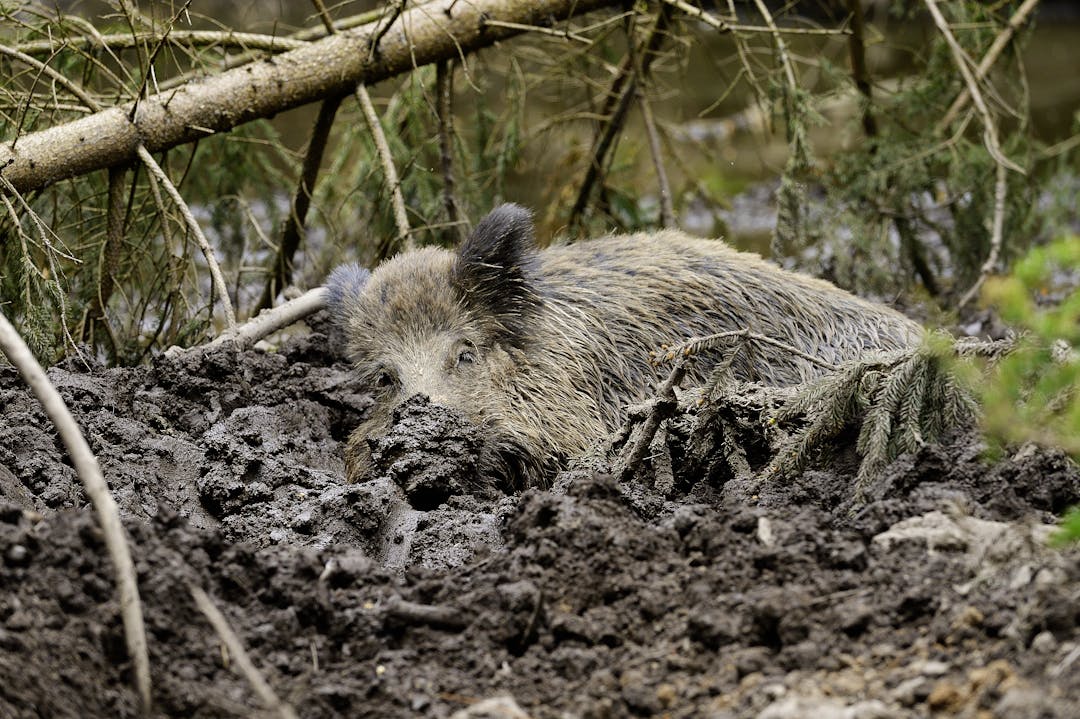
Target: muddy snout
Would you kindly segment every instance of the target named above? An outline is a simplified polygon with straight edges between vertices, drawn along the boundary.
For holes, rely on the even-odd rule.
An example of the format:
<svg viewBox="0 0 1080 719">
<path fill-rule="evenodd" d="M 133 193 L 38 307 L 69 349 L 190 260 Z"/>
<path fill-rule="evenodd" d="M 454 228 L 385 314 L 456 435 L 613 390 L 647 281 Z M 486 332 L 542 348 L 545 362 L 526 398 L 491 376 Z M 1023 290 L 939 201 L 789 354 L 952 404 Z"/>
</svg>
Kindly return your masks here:
<svg viewBox="0 0 1080 719">
<path fill-rule="evenodd" d="M 385 433 L 365 438 L 370 455 L 369 476 L 387 476 L 402 488 L 412 506 L 420 510 L 434 509 L 456 495 L 498 496 L 504 492 L 499 478 L 485 475 L 481 468 L 481 458 L 485 444 L 485 429 L 468 420 L 460 411 L 432 402 L 426 395 L 415 395 L 393 409 L 390 425 Z"/>
</svg>

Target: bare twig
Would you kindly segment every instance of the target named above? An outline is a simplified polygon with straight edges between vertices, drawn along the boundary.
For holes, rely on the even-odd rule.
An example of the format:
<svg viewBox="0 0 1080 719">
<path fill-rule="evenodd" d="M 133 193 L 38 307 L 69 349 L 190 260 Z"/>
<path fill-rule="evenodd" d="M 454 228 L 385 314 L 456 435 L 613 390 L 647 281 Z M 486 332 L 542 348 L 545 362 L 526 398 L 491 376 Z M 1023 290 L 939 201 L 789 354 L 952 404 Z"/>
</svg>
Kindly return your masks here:
<svg viewBox="0 0 1080 719">
<path fill-rule="evenodd" d="M 428 625 L 433 627 L 459 631 L 468 627 L 472 619 L 459 608 L 449 606 L 421 604 L 404 600 L 395 595 L 385 602 L 383 608 L 387 620 L 400 624 Z"/>
<path fill-rule="evenodd" d="M 127 651 L 134 665 L 135 685 L 144 711 L 149 712 L 151 701 L 150 674 L 146 635 L 133 560 L 120 520 L 118 508 L 109 491 L 97 461 L 63 400 L 18 333 L 4 315 L 0 312 L 0 348 L 20 373 L 42 405 L 65 445 L 88 497 L 93 505 L 103 532 L 106 547 L 113 564 L 117 582 Z"/>
<path fill-rule="evenodd" d="M 272 268 L 257 306 L 260 310 L 272 306 L 275 296 L 291 281 L 293 270 L 293 258 L 300 246 L 311 201 L 318 179 L 319 171 L 336 114 L 343 98 L 335 97 L 322 102 L 309 140 L 301 171 L 301 176 L 293 196 L 290 213 L 284 222 L 281 241 Z"/>
<path fill-rule="evenodd" d="M 756 6 L 772 35 L 777 49 L 777 53 L 790 90 L 788 95 L 798 88 L 794 67 L 791 61 L 784 41 L 768 9 L 763 0 L 754 0 Z"/>
<path fill-rule="evenodd" d="M 109 168 L 108 177 L 108 202 L 106 220 L 106 236 L 104 246 L 98 263 L 98 288 L 84 316 L 84 323 L 80 334 L 85 341 L 94 342 L 94 331 L 97 325 L 107 326 L 108 322 L 105 311 L 114 289 L 123 240 L 125 219 L 124 184 L 127 169 L 120 167 Z M 116 349 L 115 344 L 112 348 L 115 356 Z"/>
<path fill-rule="evenodd" d="M 637 433 L 634 443 L 620 460 L 616 474 L 618 482 L 625 482 L 632 478 L 645 455 L 662 421 L 670 417 L 677 407 L 677 401 L 674 390 L 685 374 L 686 357 L 680 357 L 665 380 L 658 389 L 646 420 Z"/>
<path fill-rule="evenodd" d="M 611 150 L 623 125 L 631 102 L 637 90 L 637 77 L 646 78 L 663 40 L 670 21 L 670 7 L 664 4 L 660 9 L 654 24 L 640 54 L 640 72 L 635 72 L 632 52 L 628 51 L 612 84 L 603 112 L 606 117 L 606 125 L 595 143 L 592 159 L 587 169 L 568 219 L 568 225 L 573 228 L 579 225 L 595 184 L 600 177 L 608 154 Z"/>
<path fill-rule="evenodd" d="M 779 33 L 799 35 L 844 35 L 852 33 L 846 28 L 801 28 L 791 27 L 779 28 L 775 27 L 746 25 L 730 22 L 709 13 L 682 0 L 662 0 L 662 2 L 675 8 L 687 15 L 701 21 L 722 32 L 740 32 Z"/>
<path fill-rule="evenodd" d="M 87 36 L 32 41 L 18 44 L 16 49 L 29 55 L 49 54 L 65 50 L 92 51 L 102 47 L 118 50 L 132 49 L 150 43 L 163 43 L 172 45 L 205 46 L 280 52 L 291 50 L 307 45 L 307 41 L 277 36 L 230 31 L 175 31 L 163 33 L 138 33 L 108 34 L 95 37 Z"/>
<path fill-rule="evenodd" d="M 194 216 L 174 185 L 144 146 L 139 145 L 137 149 L 138 156 L 149 171 L 165 189 L 181 214 L 203 253 L 215 288 L 219 294 L 227 325 L 230 329 L 236 326 L 236 317 L 223 275 L 210 245 Z"/>
<path fill-rule="evenodd" d="M 485 19 L 484 24 L 495 27 L 500 27 L 548 35 L 591 45 L 593 41 L 587 37 L 574 33 L 568 30 L 558 30 L 542 26 L 534 25 L 526 25 L 517 23 L 501 21 L 489 19 Z"/>
<path fill-rule="evenodd" d="M 673 198 L 670 184 L 664 164 L 660 141 L 655 120 L 652 113 L 651 105 L 644 89 L 639 88 L 638 95 L 638 102 L 641 111 L 647 138 L 657 177 L 660 199 L 660 214 L 661 226 L 671 228 L 676 226 Z"/>
<path fill-rule="evenodd" d="M 436 108 L 439 130 L 439 141 L 444 203 L 448 221 L 460 240 L 465 239 L 466 229 L 460 218 L 459 206 L 455 193 L 455 185 L 453 169 L 453 64 L 449 61 L 441 61 L 436 66 Z"/>
<path fill-rule="evenodd" d="M 995 39 L 975 70 L 974 76 L 975 82 L 981 82 L 985 77 L 1001 53 L 1012 39 L 1018 29 L 1027 19 L 1038 4 L 1039 0 L 1025 0 L 1010 19 L 1007 25 Z M 972 96 L 969 89 L 965 88 L 949 108 L 935 129 L 935 134 L 942 134 L 966 105 Z"/>
<path fill-rule="evenodd" d="M 995 193 L 995 204 L 991 230 L 991 248 L 989 256 L 980 271 L 979 277 L 973 286 L 961 299 L 960 306 L 964 306 L 973 298 L 996 265 L 1003 239 L 1004 216 L 1007 188 L 1006 168 L 1026 176 L 1026 171 L 1004 155 L 1000 148 L 995 121 L 982 97 L 977 78 L 973 75 L 963 50 L 955 38 L 947 22 L 937 5 L 937 0 L 924 0 L 939 30 L 949 46 L 955 62 L 963 77 L 972 100 L 984 124 L 984 142 L 988 152 L 998 165 Z"/>
<path fill-rule="evenodd" d="M 391 194 L 391 201 L 395 223 L 398 231 L 397 243 L 403 250 L 413 249 L 414 241 L 412 237 L 403 196 L 401 192 L 399 179 L 390 148 L 380 122 L 365 85 L 361 84 L 355 88 L 355 94 L 359 102 L 379 157 L 387 187 Z"/>
<path fill-rule="evenodd" d="M 656 173 L 660 200 L 660 225 L 667 228 L 675 227 L 675 217 L 671 189 L 663 159 L 659 136 L 641 69 L 641 61 L 636 54 L 633 39 L 633 15 L 627 19 L 628 52 L 635 77 L 638 105 L 641 112 L 649 148 Z"/>
<path fill-rule="evenodd" d="M 288 703 L 282 701 L 252 662 L 242 643 L 229 624 L 226 618 L 201 587 L 191 585 L 189 590 L 197 606 L 210 623 L 233 659 L 240 672 L 248 682 L 267 710 L 277 713 L 282 719 L 298 719 L 296 712 Z"/>
<path fill-rule="evenodd" d="M 404 11 L 406 0 L 390 0 L 389 5 L 382 9 L 383 13 L 389 8 L 390 14 L 386 21 L 382 22 L 381 16 L 379 22 L 382 27 L 377 27 L 369 42 L 369 59 L 373 58 L 378 52 L 378 46 L 381 40 L 391 27 Z"/>
</svg>

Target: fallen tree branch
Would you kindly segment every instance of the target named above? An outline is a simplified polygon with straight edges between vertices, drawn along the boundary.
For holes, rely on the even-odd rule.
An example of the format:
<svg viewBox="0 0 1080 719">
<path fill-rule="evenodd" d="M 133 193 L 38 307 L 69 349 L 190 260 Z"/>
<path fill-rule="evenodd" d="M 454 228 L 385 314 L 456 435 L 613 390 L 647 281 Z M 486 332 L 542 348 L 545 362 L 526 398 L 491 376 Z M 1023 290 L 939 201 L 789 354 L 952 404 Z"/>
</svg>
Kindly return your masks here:
<svg viewBox="0 0 1080 719">
<path fill-rule="evenodd" d="M 0 171 L 18 192 L 41 189 L 59 180 L 136 159 L 140 145 L 154 153 L 331 96 L 348 94 L 361 84 L 371 84 L 439 60 L 455 58 L 522 33 L 519 29 L 486 25 L 487 20 L 544 26 L 601 8 L 621 4 L 616 0 L 532 0 L 528 2 L 440 0 L 405 10 L 380 38 L 378 53 L 370 58 L 368 53 L 374 33 L 383 30 L 366 26 L 330 36 L 303 47 L 142 99 L 134 121 L 129 121 L 131 102 L 18 138 L 18 147 L 0 146 Z"/>
<path fill-rule="evenodd" d="M 282 701 L 252 662 L 239 638 L 232 629 L 225 617 L 203 589 L 192 584 L 189 589 L 197 606 L 207 619 L 225 646 L 240 672 L 245 678 L 268 711 L 275 712 L 283 719 L 298 719 L 296 712 L 288 703 Z"/>
<path fill-rule="evenodd" d="M 144 712 L 149 713 L 151 704 L 150 673 L 146 634 L 133 559 L 122 526 L 117 506 L 110 493 L 97 461 L 65 403 L 18 333 L 4 315 L 0 312 L 0 349 L 16 368 L 41 403 L 63 441 L 86 493 L 93 506 L 103 533 L 105 545 L 114 567 L 117 584 L 127 652 L 133 664 L 135 685 Z"/>
<path fill-rule="evenodd" d="M 225 330 L 209 343 L 186 349 L 172 347 L 165 353 L 169 355 L 206 350 L 216 348 L 227 342 L 233 342 L 241 349 L 249 347 L 270 334 L 294 323 L 326 307 L 328 293 L 326 287 L 317 287 L 300 296 L 271 309 L 264 309 L 256 316 L 230 330 Z"/>
</svg>

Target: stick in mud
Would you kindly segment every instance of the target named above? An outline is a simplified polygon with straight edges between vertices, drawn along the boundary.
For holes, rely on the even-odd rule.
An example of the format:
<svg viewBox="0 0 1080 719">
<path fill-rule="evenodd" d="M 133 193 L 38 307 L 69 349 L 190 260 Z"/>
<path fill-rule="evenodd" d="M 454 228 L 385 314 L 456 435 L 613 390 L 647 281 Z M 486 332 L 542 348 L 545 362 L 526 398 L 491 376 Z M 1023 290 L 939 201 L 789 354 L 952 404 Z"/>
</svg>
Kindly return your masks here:
<svg viewBox="0 0 1080 719">
<path fill-rule="evenodd" d="M 230 626 L 226 618 L 201 587 L 191 585 L 189 590 L 196 604 L 210 623 L 229 652 L 234 658 L 237 667 L 267 709 L 276 713 L 283 719 L 298 719 L 296 712 L 288 703 L 282 701 L 252 662 L 242 643 Z"/>
<path fill-rule="evenodd" d="M 150 677 L 146 635 L 133 560 L 120 520 L 118 509 L 105 481 L 98 463 L 65 403 L 13 325 L 0 312 L 0 349 L 18 370 L 51 419 L 67 449 L 77 473 L 94 508 L 103 532 L 106 547 L 115 569 L 127 650 L 134 665 L 135 685 L 144 711 L 148 713 L 151 705 Z"/>
</svg>

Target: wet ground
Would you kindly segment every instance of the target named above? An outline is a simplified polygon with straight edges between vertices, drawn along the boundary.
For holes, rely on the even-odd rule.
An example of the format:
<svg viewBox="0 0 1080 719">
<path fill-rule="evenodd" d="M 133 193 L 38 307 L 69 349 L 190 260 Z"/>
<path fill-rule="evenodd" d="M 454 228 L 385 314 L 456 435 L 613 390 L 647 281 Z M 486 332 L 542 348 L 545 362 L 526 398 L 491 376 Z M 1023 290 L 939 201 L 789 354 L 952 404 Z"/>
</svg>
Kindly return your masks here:
<svg viewBox="0 0 1080 719">
<path fill-rule="evenodd" d="M 55 366 L 49 375 L 79 420 L 123 511 L 134 552 L 148 631 L 156 717 L 214 717 L 267 715 L 189 594 L 192 586 L 204 588 L 227 616 L 270 685 L 304 717 L 449 717 L 631 717 L 1080 717 L 1080 551 L 1046 548 L 1050 524 L 1068 505 L 1080 502 L 1080 471 L 1059 453 L 1026 446 L 991 464 L 971 432 L 900 458 L 870 490 L 864 506 L 851 502 L 854 471 L 849 453 L 785 482 L 735 480 L 706 462 L 681 465 L 678 447 L 624 482 L 613 480 L 603 457 L 559 476 L 551 490 L 504 496 L 460 479 L 470 468 L 468 432 L 443 445 L 412 428 L 387 446 L 386 476 L 359 484 L 343 484 L 342 441 L 370 402 L 351 378 L 332 330 L 317 321 L 274 353 L 225 350 L 158 359 L 151 367 L 120 369 Z M 0 369 L 0 717 L 122 717 L 138 715 L 110 565 L 94 517 L 48 420 L 12 368 Z M 443 458 L 428 475 L 406 470 L 405 464 Z M 417 407 L 416 423 L 453 420 Z"/>
</svg>

